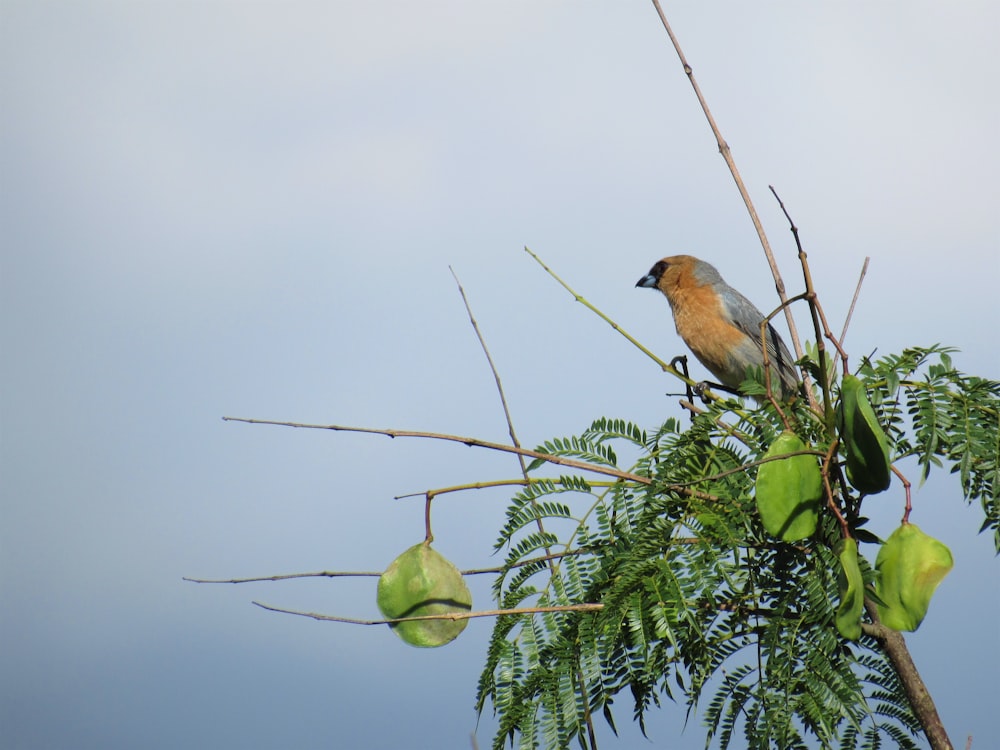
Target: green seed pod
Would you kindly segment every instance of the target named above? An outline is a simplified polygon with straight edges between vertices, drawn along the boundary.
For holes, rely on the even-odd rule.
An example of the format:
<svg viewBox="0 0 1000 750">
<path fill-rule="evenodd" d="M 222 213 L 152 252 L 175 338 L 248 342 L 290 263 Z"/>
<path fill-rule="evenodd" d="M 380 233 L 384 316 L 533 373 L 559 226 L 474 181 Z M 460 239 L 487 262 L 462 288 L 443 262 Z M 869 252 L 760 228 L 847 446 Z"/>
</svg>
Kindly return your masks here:
<svg viewBox="0 0 1000 750">
<path fill-rule="evenodd" d="M 891 465 L 887 438 L 866 395 L 864 383 L 856 376 L 848 374 L 842 380 L 838 410 L 838 426 L 846 462 L 847 478 L 854 488 L 866 494 L 876 494 L 888 488 L 891 480 Z"/>
<path fill-rule="evenodd" d="M 924 619 L 932 596 L 936 588 L 953 566 L 953 559 L 949 549 L 941 542 L 925 534 L 915 525 L 907 523 L 897 528 L 881 547 L 876 560 L 877 583 L 875 591 L 884 604 L 878 604 L 879 617 L 883 624 L 896 630 L 915 631 Z"/>
<path fill-rule="evenodd" d="M 823 492 L 822 476 L 815 456 L 803 454 L 764 462 L 758 469 L 755 494 L 757 507 L 763 525 L 769 534 L 787 542 L 797 541 L 811 536 L 816 530 Z M 807 446 L 794 433 L 785 431 L 772 443 L 765 455 L 765 459 L 805 450 Z"/>
<path fill-rule="evenodd" d="M 860 622 L 864 604 L 864 580 L 859 566 L 857 541 L 851 537 L 841 540 L 837 547 L 838 556 L 841 567 L 838 573 L 838 587 L 840 602 L 836 612 L 836 627 L 842 636 L 851 640 L 858 640 L 861 634 Z"/>
<path fill-rule="evenodd" d="M 399 555 L 379 578 L 377 590 L 377 602 L 380 610 L 387 619 L 424 616 L 471 611 L 471 594 L 461 574 L 453 564 L 422 541 Z M 438 647 L 451 642 L 466 628 L 467 620 L 432 619 L 410 621 L 390 624 L 390 628 L 408 644 L 420 647 Z"/>
</svg>

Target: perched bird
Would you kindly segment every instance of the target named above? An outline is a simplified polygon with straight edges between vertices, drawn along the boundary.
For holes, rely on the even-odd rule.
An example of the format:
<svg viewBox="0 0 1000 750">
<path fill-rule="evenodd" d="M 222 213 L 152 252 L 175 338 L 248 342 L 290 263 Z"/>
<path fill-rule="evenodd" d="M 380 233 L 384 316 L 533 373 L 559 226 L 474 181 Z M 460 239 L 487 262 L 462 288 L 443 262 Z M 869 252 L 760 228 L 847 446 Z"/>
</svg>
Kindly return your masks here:
<svg viewBox="0 0 1000 750">
<path fill-rule="evenodd" d="M 760 326 L 765 317 L 750 301 L 726 283 L 713 265 L 688 255 L 676 255 L 659 260 L 637 283 L 636 287 L 657 288 L 666 296 L 672 311 L 677 332 L 697 358 L 722 384 L 736 390 L 746 378 L 748 367 L 763 369 L 763 350 Z M 776 397 L 787 400 L 797 392 L 799 379 L 789 351 L 773 327 L 767 324 L 767 351 L 771 374 L 771 388 Z"/>
</svg>

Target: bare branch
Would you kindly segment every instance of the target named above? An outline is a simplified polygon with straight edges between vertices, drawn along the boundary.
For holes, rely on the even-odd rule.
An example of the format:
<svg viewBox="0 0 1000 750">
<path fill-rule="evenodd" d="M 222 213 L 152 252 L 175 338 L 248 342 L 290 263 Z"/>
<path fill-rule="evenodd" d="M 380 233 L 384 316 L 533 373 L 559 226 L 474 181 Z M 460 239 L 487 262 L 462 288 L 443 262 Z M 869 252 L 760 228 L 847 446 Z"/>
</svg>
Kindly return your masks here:
<svg viewBox="0 0 1000 750">
<path fill-rule="evenodd" d="M 393 496 L 397 500 L 418 496 L 422 497 L 429 494 L 435 497 L 442 494 L 479 489 L 484 489 L 505 486 L 528 486 L 545 482 L 556 484 L 563 484 L 562 478 L 536 478 L 528 478 L 510 479 L 468 483 L 416 492 L 409 493 Z M 614 486 L 615 482 L 595 480 L 587 482 L 591 486 L 606 487 Z"/>
<path fill-rule="evenodd" d="M 381 576 L 381 571 L 322 571 L 317 572 L 286 574 L 268 576 L 225 579 L 206 579 L 185 577 L 181 579 L 188 582 L 214 584 L 236 584 L 253 582 L 278 581 L 300 578 L 319 577 L 329 578 L 348 577 L 377 577 Z"/>
<path fill-rule="evenodd" d="M 380 625 L 419 621 L 442 620 L 458 621 L 484 617 L 497 617 L 509 615 L 534 614 L 564 612 L 595 612 L 603 609 L 605 605 L 598 603 L 526 608 L 502 609 L 471 612 L 459 612 L 401 618 L 371 620 L 341 617 L 280 608 L 254 600 L 253 604 L 266 610 L 276 612 L 297 615 L 323 621 L 339 622 L 362 625 Z"/>
<path fill-rule="evenodd" d="M 520 448 L 521 444 L 516 434 L 512 418 L 498 371 L 471 308 L 470 304 L 457 274 L 449 267 L 458 287 L 460 293 L 472 326 L 487 360 L 495 381 L 508 427 L 513 446 Z M 542 516 L 538 508 L 538 502 L 533 496 L 530 502 L 536 513 L 535 524 L 541 534 L 545 535 L 546 531 Z M 528 468 L 523 455 L 517 454 L 518 461 L 524 481 L 529 482 Z M 550 558 L 548 564 L 553 576 L 556 572 L 556 563 Z M 551 548 L 545 547 L 546 553 L 551 553 Z"/>
<path fill-rule="evenodd" d="M 501 380 L 497 369 L 471 308 L 463 287 L 455 271 L 449 266 L 451 272 L 457 285 L 472 326 L 486 358 L 494 378 L 512 442 L 515 447 L 522 447 L 517 437 Z M 527 479 L 527 471 L 524 456 L 519 454 L 518 459 L 523 474 Z"/>
<path fill-rule="evenodd" d="M 730 148 L 723 138 L 697 82 L 694 76 L 692 67 L 688 63 L 658 0 L 651 0 L 668 35 L 716 139 L 720 151 L 733 177 L 757 233 L 772 273 L 777 293 L 783 305 L 788 301 L 783 281 L 764 229 L 732 156 Z M 795 354 L 796 360 L 800 360 L 804 354 L 793 316 L 789 307 L 785 306 L 784 312 Z"/>
<path fill-rule="evenodd" d="M 858 280 L 850 305 L 848 312 L 846 316 L 840 339 L 841 346 L 843 346 L 843 342 L 846 337 L 849 326 L 851 320 L 861 291 L 862 285 L 868 269 L 870 258 L 866 256 Z M 836 368 L 836 358 L 834 366 Z"/>
<path fill-rule="evenodd" d="M 354 427 L 330 424 L 326 425 L 223 416 L 223 420 L 243 423 L 291 427 L 295 428 L 350 432 L 385 435 L 392 438 L 408 437 L 439 440 L 462 443 L 467 446 L 518 454 L 528 457 L 581 470 L 602 474 L 645 485 L 652 484 L 652 479 L 613 468 L 548 454 L 528 449 L 481 440 L 477 438 L 438 433 L 419 431 Z"/>
<path fill-rule="evenodd" d="M 691 380 L 688 376 L 677 369 L 671 364 L 667 364 L 614 321 L 571 287 L 539 258 L 536 254 L 527 247 L 523 249 L 555 280 L 574 297 L 576 301 L 582 304 L 597 315 L 642 352 L 660 366 L 662 370 L 676 376 L 690 385 L 694 385 L 695 381 Z"/>
<path fill-rule="evenodd" d="M 921 724 L 932 750 L 953 750 L 953 746 L 946 732 L 933 700 L 914 663 L 901 633 L 887 627 L 880 622 L 876 605 L 871 600 L 865 600 L 865 608 L 872 621 L 871 623 L 862 622 L 862 629 L 868 635 L 874 637 L 885 652 L 898 676 L 911 705 Z"/>
</svg>

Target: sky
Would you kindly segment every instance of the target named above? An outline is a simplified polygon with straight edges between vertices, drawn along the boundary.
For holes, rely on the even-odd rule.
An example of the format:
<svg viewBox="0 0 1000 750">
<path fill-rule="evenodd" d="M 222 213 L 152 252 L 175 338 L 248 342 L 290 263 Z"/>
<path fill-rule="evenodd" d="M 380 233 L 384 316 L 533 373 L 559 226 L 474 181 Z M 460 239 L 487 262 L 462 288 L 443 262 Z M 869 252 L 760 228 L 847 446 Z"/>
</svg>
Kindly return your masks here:
<svg viewBox="0 0 1000 750">
<path fill-rule="evenodd" d="M 250 602 L 361 618 L 376 617 L 374 579 L 316 579 L 223 586 L 189 584 L 182 577 L 224 578 L 325 570 L 379 570 L 423 535 L 423 503 L 395 495 L 518 475 L 512 457 L 452 444 L 223 422 L 225 416 L 436 431 L 507 441 L 507 428 L 493 381 L 449 269 L 459 276 L 500 373 L 521 442 L 578 433 L 598 416 L 621 417 L 651 429 L 681 412 L 659 368 L 559 287 L 523 250 L 526 245 L 589 300 L 663 358 L 684 352 L 663 299 L 633 285 L 659 257 L 684 252 L 706 259 L 763 310 L 776 306 L 773 281 L 736 189 L 651 4 L 644 2 L 63 2 L 0 0 L 0 643 L 0 732 L 5 748 L 370 748 L 489 746 L 496 720 L 488 713 L 477 723 L 472 701 L 491 625 L 480 619 L 446 649 L 410 649 L 383 628 L 322 622 L 263 611 Z M 852 356 L 938 343 L 955 346 L 958 369 L 998 379 L 997 133 L 1000 129 L 999 9 L 994 3 L 720 3 L 663 4 L 754 199 L 792 294 L 802 289 L 790 233 L 767 188 L 775 186 L 798 225 L 826 313 L 840 328 L 865 257 L 872 261 L 846 342 Z M 956 745 L 999 747 L 1000 589 L 992 543 L 948 476 L 916 490 L 912 520 L 950 546 L 957 562 L 910 647 Z M 508 496 L 483 489 L 436 500 L 435 547 L 462 568 L 487 567 Z M 653 746 L 704 747 L 700 722 L 669 702 L 648 723 Z M 618 740 L 601 728 L 601 747 L 646 748 L 624 696 L 618 704 Z M 896 489 L 870 503 L 873 530 L 886 537 L 898 521 L 902 499 Z M 488 580 L 475 579 L 476 605 L 489 606 Z"/>
</svg>

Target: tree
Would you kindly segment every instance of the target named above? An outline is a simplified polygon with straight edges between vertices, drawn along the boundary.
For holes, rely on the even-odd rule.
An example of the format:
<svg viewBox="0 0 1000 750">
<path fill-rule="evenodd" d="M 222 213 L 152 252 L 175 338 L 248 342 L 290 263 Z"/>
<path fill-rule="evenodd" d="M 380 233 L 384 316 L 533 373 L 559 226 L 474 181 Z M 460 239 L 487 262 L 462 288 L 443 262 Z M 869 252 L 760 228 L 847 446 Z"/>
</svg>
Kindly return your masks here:
<svg viewBox="0 0 1000 750">
<path fill-rule="evenodd" d="M 856 553 L 880 542 L 865 530 L 864 501 L 872 489 L 863 475 L 880 456 L 845 439 L 844 424 L 855 418 L 884 440 L 892 463 L 915 456 L 925 477 L 937 467 L 956 472 L 966 500 L 982 502 L 985 529 L 1000 529 L 997 499 L 997 420 L 1000 384 L 956 371 L 946 347 L 913 348 L 871 361 L 862 358 L 854 382 L 843 340 L 829 332 L 800 247 L 803 273 L 816 344 L 799 362 L 813 385 L 791 406 L 775 401 L 766 382 L 750 379 L 741 390 L 762 399 L 759 408 L 709 395 L 705 405 L 686 399 L 692 422 L 668 421 L 651 433 L 622 420 L 598 418 L 584 434 L 548 441 L 533 452 L 517 450 L 534 459 L 525 469 L 496 547 L 508 552 L 494 588 L 500 608 L 478 691 L 479 710 L 494 706 L 502 719 L 496 747 L 517 736 L 524 745 L 594 745 L 591 728 L 598 711 L 613 725 L 612 707 L 619 693 L 629 689 L 639 722 L 663 695 L 685 699 L 691 707 L 707 698 L 708 732 L 726 746 L 740 730 L 751 747 L 797 747 L 813 736 L 826 746 L 876 746 L 887 738 L 904 747 L 913 746 L 913 733 L 923 730 L 936 748 L 949 745 L 899 635 L 880 622 L 879 605 L 888 606 L 868 555 Z M 823 506 L 816 514 L 817 529 L 802 539 L 781 539 L 760 522 L 761 476 L 767 466 L 791 461 L 789 454 L 808 458 L 821 477 Z M 545 465 L 572 466 L 586 473 L 546 477 L 536 474 Z M 803 447 L 771 452 L 780 436 L 793 433 Z M 720 149 L 738 177 L 724 141 L 716 132 Z M 897 474 L 906 491 L 905 523 L 909 513 L 909 481 Z M 873 409 L 856 416 L 847 401 Z M 659 361 L 664 370 L 686 380 L 673 366 Z"/>
</svg>

